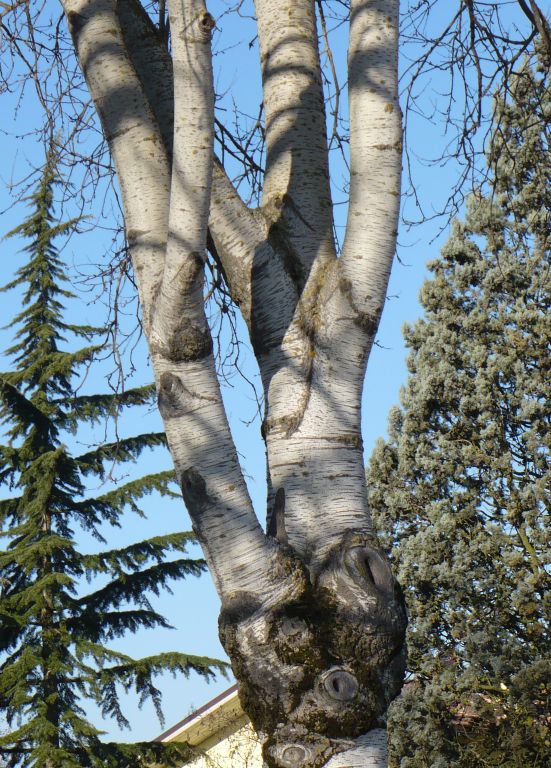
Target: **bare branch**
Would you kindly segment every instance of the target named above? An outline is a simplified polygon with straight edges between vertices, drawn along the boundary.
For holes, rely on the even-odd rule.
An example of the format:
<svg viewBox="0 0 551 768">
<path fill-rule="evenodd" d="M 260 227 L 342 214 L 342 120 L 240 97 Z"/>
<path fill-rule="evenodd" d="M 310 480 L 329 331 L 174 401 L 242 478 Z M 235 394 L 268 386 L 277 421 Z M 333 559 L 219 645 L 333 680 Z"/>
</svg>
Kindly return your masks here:
<svg viewBox="0 0 551 768">
<path fill-rule="evenodd" d="M 551 31 L 549 21 L 539 7 L 535 0 L 529 0 L 529 4 L 524 0 L 518 0 L 520 7 L 538 32 L 543 42 L 547 53 L 547 57 L 551 60 Z"/>
<path fill-rule="evenodd" d="M 408 5 L 402 20 L 402 56 L 412 62 L 403 68 L 401 80 L 404 90 L 405 121 L 404 129 L 405 162 L 409 184 L 404 195 L 405 199 L 412 198 L 418 213 L 414 218 L 407 204 L 404 213 L 406 224 L 443 216 L 443 227 L 463 204 L 465 184 L 471 187 L 484 183 L 485 165 L 481 161 L 484 155 L 492 111 L 491 100 L 501 94 L 507 94 L 511 80 L 524 57 L 532 57 L 536 48 L 548 50 L 549 25 L 537 4 L 524 0 L 515 3 L 483 2 L 476 0 L 463 0 L 450 4 L 441 3 L 436 0 L 416 0 Z M 431 156 L 415 160 L 431 165 L 452 161 L 457 168 L 455 182 L 432 213 L 428 214 L 417 194 L 415 173 L 410 152 L 414 152 L 414 142 L 410 140 L 411 126 L 421 118 L 432 124 L 437 120 L 443 127 L 446 140 Z M 449 15 L 442 25 L 436 12 L 437 3 Z M 428 92 L 434 91 L 434 82 L 439 82 L 438 93 L 432 100 L 427 98 Z"/>
</svg>

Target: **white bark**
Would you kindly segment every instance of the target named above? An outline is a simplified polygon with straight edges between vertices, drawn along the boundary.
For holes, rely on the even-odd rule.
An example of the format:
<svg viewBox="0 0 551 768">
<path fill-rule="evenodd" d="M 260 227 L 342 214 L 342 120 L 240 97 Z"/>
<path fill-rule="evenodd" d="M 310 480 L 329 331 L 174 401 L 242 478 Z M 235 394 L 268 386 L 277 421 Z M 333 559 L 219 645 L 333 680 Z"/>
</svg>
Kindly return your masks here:
<svg viewBox="0 0 551 768">
<path fill-rule="evenodd" d="M 137 75 L 137 79 L 155 119 L 163 141 L 169 166 L 172 158 L 174 110 L 174 91 L 172 59 L 151 20 L 138 0 L 118 0 L 116 8 L 120 30 L 122 34 L 127 55 Z"/>
<path fill-rule="evenodd" d="M 267 162 L 263 206 L 257 211 L 246 207 L 213 154 L 213 96 L 210 33 L 213 22 L 201 0 L 170 0 L 172 60 L 138 0 L 63 0 L 75 46 L 113 154 L 123 198 L 126 226 L 167 437 L 183 494 L 222 601 L 220 631 L 238 677 L 244 704 L 258 730 L 266 733 L 265 756 L 271 766 L 377 767 L 386 765 L 384 732 L 377 729 L 386 707 L 401 685 L 405 615 L 401 596 L 373 537 L 367 507 L 360 428 L 360 405 L 365 367 L 384 301 L 395 244 L 400 172 L 400 115 L 397 100 L 397 0 L 351 0 L 349 71 L 352 179 L 347 231 L 342 256 L 337 260 L 333 239 L 324 107 L 313 0 L 256 0 L 266 122 Z M 269 535 L 264 534 L 252 508 L 222 403 L 203 303 L 203 287 L 207 234 L 250 332 L 265 391 Z"/>
<path fill-rule="evenodd" d="M 119 182 L 125 205 L 125 218 L 127 236 L 130 243 L 145 327 L 150 325 L 149 310 L 162 274 L 166 238 L 168 203 L 170 187 L 170 168 L 161 143 L 157 125 L 125 50 L 113 0 L 65 0 L 64 7 L 83 71 L 102 123 L 117 168 L 124 168 L 125 172 L 119 175 Z"/>
<path fill-rule="evenodd" d="M 192 249 L 206 237 L 205 211 L 208 207 L 209 184 L 204 184 L 202 211 L 197 217 L 191 248 L 180 247 L 185 219 L 177 216 L 184 204 L 180 196 L 184 181 L 176 182 L 177 196 L 171 222 L 174 232 L 168 258 L 167 238 L 172 176 L 160 128 L 126 47 L 114 0 L 66 0 L 64 6 L 84 74 L 100 115 L 117 169 L 125 211 L 125 221 L 139 291 L 146 334 L 153 337 L 153 363 L 165 420 L 165 429 L 179 477 L 185 486 L 194 525 L 202 541 L 217 586 L 223 596 L 242 590 L 265 592 L 269 582 L 271 548 L 264 537 L 250 501 L 222 405 L 202 302 L 202 273 Z M 165 270 L 165 257 L 171 275 L 180 270 L 180 295 L 174 297 L 185 310 L 189 321 L 184 334 L 174 334 L 179 320 L 169 301 L 171 287 L 165 279 L 161 301 L 157 299 Z M 210 99 L 211 118 L 207 130 L 212 131 L 212 80 L 206 76 L 210 94 L 204 92 L 205 103 Z M 203 150 L 203 169 L 212 150 L 212 142 Z M 186 164 L 185 149 L 179 155 L 179 168 Z M 204 57 L 202 65 L 210 67 L 210 57 Z M 232 558 L 227 557 L 228 546 L 233 548 Z M 200 138 L 201 146 L 206 143 L 204 131 Z"/>
<path fill-rule="evenodd" d="M 265 120 L 267 160 L 264 188 L 264 203 L 265 207 L 278 206 L 278 219 L 283 235 L 288 237 L 296 256 L 295 272 L 297 281 L 303 286 L 313 264 L 335 257 L 332 229 L 332 211 L 330 191 L 324 102 L 317 36 L 314 0 L 255 0 L 261 61 Z"/>
<path fill-rule="evenodd" d="M 282 280 L 289 284 L 289 278 L 281 267 L 281 260 L 276 259 L 267 238 L 268 227 L 265 217 L 258 212 L 250 210 L 242 201 L 221 164 L 215 159 L 212 177 L 212 188 L 209 211 L 209 228 L 230 285 L 232 297 L 240 308 L 247 325 L 251 328 L 251 281 L 253 268 L 260 274 L 273 295 L 274 280 L 277 289 Z M 118 12 L 125 45 L 133 66 L 158 124 L 169 160 L 172 156 L 174 119 L 174 80 L 172 59 L 151 20 L 137 0 L 119 0 Z M 281 319 L 281 327 L 287 327 Z"/>
<path fill-rule="evenodd" d="M 401 174 L 401 124 L 397 85 L 397 50 L 398 0 L 352 0 L 349 52 L 349 89 L 351 132 L 351 189 L 346 236 L 341 257 L 337 262 L 328 262 L 317 284 L 312 280 L 302 295 L 298 322 L 306 323 L 311 344 L 306 350 L 291 350 L 295 373 L 303 382 L 302 391 L 294 384 L 301 397 L 288 398 L 289 386 L 287 369 L 282 369 L 271 385 L 268 401 L 274 429 L 268 431 L 268 450 L 272 487 L 285 490 L 285 527 L 290 544 L 316 569 L 327 552 L 347 528 L 371 532 L 366 496 L 360 428 L 362 391 L 366 363 L 385 301 L 388 279 L 395 250 Z"/>
<path fill-rule="evenodd" d="M 251 210 L 243 203 L 219 162 L 215 160 L 210 201 L 209 228 L 230 287 L 232 297 L 240 308 L 249 329 L 258 358 L 266 394 L 273 375 L 292 360 L 292 355 L 281 349 L 283 337 L 301 335 L 300 328 L 288 334 L 300 294 L 286 263 L 285 245 L 273 230 L 283 207 L 281 196 L 275 195 L 275 202 L 261 210 Z M 118 8 L 126 47 L 158 124 L 168 156 L 172 156 L 174 107 L 174 89 L 172 60 L 148 17 L 137 0 L 120 0 Z"/>
<path fill-rule="evenodd" d="M 351 169 L 349 209 L 339 277 L 344 294 L 355 317 L 376 324 L 384 306 L 389 275 L 395 251 L 400 197 L 402 132 L 400 108 L 398 98 L 398 0 L 352 0 L 349 50 L 348 55 L 350 123 L 350 157 Z"/>
<path fill-rule="evenodd" d="M 364 736 L 358 738 L 355 747 L 347 751 L 336 755 L 330 759 L 325 768 L 386 768 L 387 764 L 387 735 L 385 730 L 381 729 L 374 729 Z"/>
<path fill-rule="evenodd" d="M 155 299 L 154 317 L 150 343 L 161 348 L 169 358 L 175 356 L 179 359 L 183 336 L 187 338 L 192 328 L 199 344 L 210 338 L 203 305 L 203 270 L 206 253 L 206 239 L 211 187 L 214 130 L 213 126 L 214 100 L 210 38 L 214 21 L 208 13 L 202 0 L 169 0 L 169 14 L 171 21 L 174 79 L 174 106 L 173 151 L 168 234 L 163 274 L 159 292 Z"/>
<path fill-rule="evenodd" d="M 358 738 L 351 749 L 341 752 L 332 757 L 324 766 L 324 768 L 387 768 L 387 738 L 386 731 L 382 729 L 374 729 L 364 736 Z M 301 747 L 292 745 L 283 753 L 283 765 L 289 768 L 297 768 L 302 764 Z M 267 763 L 264 768 L 268 768 Z"/>
<path fill-rule="evenodd" d="M 258 356 L 270 355 L 270 351 L 277 349 L 292 319 L 298 296 L 297 289 L 285 268 L 283 261 L 269 240 L 269 223 L 260 211 L 251 211 L 243 202 L 218 162 L 214 166 L 212 198 L 209 227 L 228 280 L 232 297 L 239 306 L 256 348 L 262 347 L 266 352 L 257 351 Z M 276 362 L 261 366 L 262 375 L 269 377 L 269 371 L 278 369 L 282 362 L 279 356 Z"/>
</svg>

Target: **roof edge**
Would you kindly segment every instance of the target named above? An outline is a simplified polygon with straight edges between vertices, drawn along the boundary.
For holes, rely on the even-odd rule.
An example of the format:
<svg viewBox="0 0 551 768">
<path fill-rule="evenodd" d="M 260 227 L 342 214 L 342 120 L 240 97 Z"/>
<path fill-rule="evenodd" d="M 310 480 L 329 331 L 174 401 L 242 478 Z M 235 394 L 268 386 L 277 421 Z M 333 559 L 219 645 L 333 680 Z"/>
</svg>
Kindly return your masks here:
<svg viewBox="0 0 551 768">
<path fill-rule="evenodd" d="M 183 719 L 178 722 L 162 733 L 153 740 L 156 742 L 164 742 L 178 740 L 188 740 L 177 738 L 183 736 L 184 732 L 189 732 L 197 728 L 201 724 L 207 725 L 206 721 L 214 716 L 213 715 L 232 701 L 237 698 L 237 684 L 234 684 L 223 692 L 215 697 Z"/>
</svg>

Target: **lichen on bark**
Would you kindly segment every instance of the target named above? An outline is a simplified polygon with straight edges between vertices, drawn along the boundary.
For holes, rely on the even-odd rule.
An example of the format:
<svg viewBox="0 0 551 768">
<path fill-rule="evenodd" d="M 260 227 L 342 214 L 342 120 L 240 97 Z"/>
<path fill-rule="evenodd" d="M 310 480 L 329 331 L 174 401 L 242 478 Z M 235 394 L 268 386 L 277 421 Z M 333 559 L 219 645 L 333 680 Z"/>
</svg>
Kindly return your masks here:
<svg viewBox="0 0 551 768">
<path fill-rule="evenodd" d="M 310 573 L 294 552 L 285 547 L 278 547 L 273 561 L 274 591 L 263 599 L 249 594 L 234 594 L 223 603 L 219 626 L 222 643 L 231 658 L 243 705 L 264 742 L 264 761 L 269 768 L 320 768 L 334 755 L 349 748 L 355 738 L 381 725 L 388 704 L 400 692 L 405 666 L 404 638 L 406 617 L 402 594 L 376 541 L 364 533 L 347 532 L 314 575 Z"/>
</svg>

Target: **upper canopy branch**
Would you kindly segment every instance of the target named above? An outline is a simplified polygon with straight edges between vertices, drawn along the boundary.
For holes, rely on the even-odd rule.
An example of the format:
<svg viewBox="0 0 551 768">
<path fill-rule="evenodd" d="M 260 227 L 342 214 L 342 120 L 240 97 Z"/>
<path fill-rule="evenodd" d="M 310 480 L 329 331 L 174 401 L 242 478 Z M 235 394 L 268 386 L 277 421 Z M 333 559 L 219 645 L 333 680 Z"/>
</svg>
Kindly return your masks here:
<svg viewBox="0 0 551 768">
<path fill-rule="evenodd" d="M 288 347 L 294 366 L 291 372 L 304 383 L 290 388 L 291 376 L 278 374 L 271 385 L 268 416 L 268 452 L 273 490 L 286 494 L 285 527 L 289 543 L 315 571 L 324 555 L 349 530 L 372 532 L 365 489 L 360 424 L 360 411 L 365 367 L 386 297 L 389 274 L 395 250 L 400 194 L 401 156 L 401 124 L 397 82 L 397 52 L 398 0 L 352 0 L 348 59 L 351 136 L 351 171 L 349 208 L 346 235 L 340 258 L 313 272 L 299 303 L 293 327 L 301 326 L 308 344 Z M 304 476 L 315 476 L 315 482 L 305 484 Z M 289 390 L 302 396 L 289 398 Z"/>
<path fill-rule="evenodd" d="M 314 261 L 319 257 L 323 260 L 334 258 L 331 197 L 330 193 L 325 111 L 314 0 L 255 0 L 261 62 L 266 138 L 266 168 L 264 188 L 264 210 L 269 220 L 278 231 L 292 257 L 299 287 L 304 285 Z"/>
<path fill-rule="evenodd" d="M 347 314 L 355 326 L 364 330 L 363 353 L 358 360 L 362 377 L 367 355 L 374 337 L 385 301 L 389 276 L 396 247 L 400 194 L 402 136 L 401 114 L 398 97 L 398 0 L 352 0 L 348 57 L 350 126 L 350 197 L 345 239 L 339 265 L 339 298 L 333 304 L 331 326 L 336 354 L 341 348 L 342 324 L 333 321 Z"/>
<path fill-rule="evenodd" d="M 210 351 L 212 344 L 203 305 L 203 270 L 206 251 L 208 216 L 210 203 L 214 136 L 214 92 L 210 36 L 215 22 L 206 10 L 203 0 L 174 0 L 168 4 L 172 32 L 174 103 L 173 149 L 168 234 L 163 276 L 154 311 L 150 343 L 169 359 L 195 358 L 199 348 L 206 344 Z"/>
<path fill-rule="evenodd" d="M 147 332 L 150 326 L 150 312 L 163 271 L 170 183 L 170 168 L 157 123 L 127 52 L 114 0 L 64 0 L 63 4 L 76 51 L 91 95 L 101 120 L 104 132 L 117 168 L 121 169 L 119 180 L 125 207 L 125 220 L 127 236 L 131 249 L 142 308 L 144 326 Z"/>
<path fill-rule="evenodd" d="M 546 51 L 548 60 L 551 61 L 551 25 L 535 0 L 518 0 L 519 5 L 526 16 L 530 21 L 539 34 Z"/>
<path fill-rule="evenodd" d="M 273 350 L 279 346 L 292 319 L 298 298 L 297 287 L 289 271 L 289 260 L 284 252 L 287 247 L 278 236 L 268 217 L 247 207 L 240 197 L 222 165 L 215 159 L 213 171 L 208 224 L 211 240 L 228 282 L 232 298 L 239 306 L 249 330 L 257 355 L 262 359 L 267 343 L 258 344 L 259 340 L 269 338 L 268 346 Z M 150 105 L 159 125 L 168 156 L 172 157 L 174 114 L 174 87 L 173 62 L 165 43 L 138 0 L 120 0 L 118 7 L 120 20 L 126 46 Z M 281 355 L 270 354 L 270 360 L 266 366 L 260 358 L 261 369 L 266 380 L 281 363 Z"/>
</svg>

